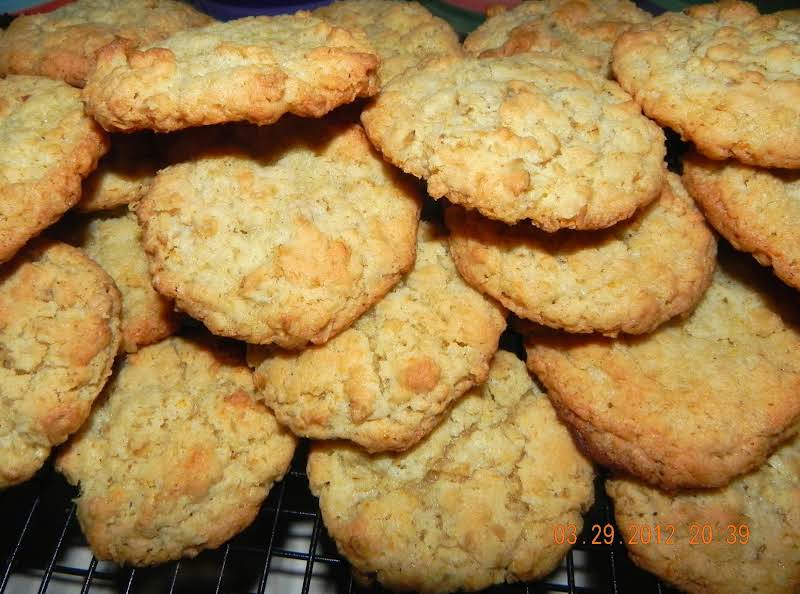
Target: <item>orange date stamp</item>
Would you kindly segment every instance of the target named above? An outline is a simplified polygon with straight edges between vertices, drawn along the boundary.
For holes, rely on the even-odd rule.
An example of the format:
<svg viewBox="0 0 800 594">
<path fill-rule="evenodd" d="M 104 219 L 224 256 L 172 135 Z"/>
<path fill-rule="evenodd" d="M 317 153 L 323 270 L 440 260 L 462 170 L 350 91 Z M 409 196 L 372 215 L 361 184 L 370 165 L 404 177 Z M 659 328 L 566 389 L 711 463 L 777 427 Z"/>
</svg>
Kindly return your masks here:
<svg viewBox="0 0 800 594">
<path fill-rule="evenodd" d="M 730 524 L 723 526 L 707 523 L 693 523 L 687 526 L 676 526 L 672 524 L 631 524 L 624 526 L 619 531 L 613 524 L 592 524 L 588 536 L 581 536 L 575 524 L 556 524 L 553 528 L 553 539 L 555 544 L 609 545 L 622 544 L 629 546 L 648 545 L 668 545 L 687 544 L 692 546 L 722 543 L 729 545 L 746 545 L 750 538 L 750 530 L 748 524 Z"/>
</svg>

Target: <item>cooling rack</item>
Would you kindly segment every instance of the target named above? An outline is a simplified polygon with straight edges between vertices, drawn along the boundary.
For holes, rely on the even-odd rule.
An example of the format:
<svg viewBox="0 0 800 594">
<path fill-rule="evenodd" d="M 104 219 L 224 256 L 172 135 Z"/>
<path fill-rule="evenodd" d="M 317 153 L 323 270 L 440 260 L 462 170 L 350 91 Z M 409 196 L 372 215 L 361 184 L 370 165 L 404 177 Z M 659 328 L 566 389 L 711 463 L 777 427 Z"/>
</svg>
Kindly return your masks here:
<svg viewBox="0 0 800 594">
<path fill-rule="evenodd" d="M 154 593 L 217 594 L 385 594 L 385 590 L 378 588 L 362 588 L 350 578 L 349 567 L 325 532 L 316 499 L 310 493 L 305 472 L 308 444 L 303 442 L 285 478 L 274 486 L 257 519 L 248 529 L 219 550 L 202 552 L 198 557 L 154 568 L 134 569 L 98 561 L 91 556 L 79 528 L 72 499 L 78 493 L 47 465 L 32 481 L 0 493 L 0 594 L 77 594 Z M 652 576 L 632 566 L 622 545 L 589 544 L 592 524 L 613 523 L 610 505 L 602 489 L 603 476 L 596 483 L 596 503 L 585 518 L 585 529 L 578 542 L 556 571 L 543 582 L 492 587 L 485 594 L 524 594 L 566 592 L 574 594 L 675 594 L 673 590 L 664 587 Z"/>
</svg>

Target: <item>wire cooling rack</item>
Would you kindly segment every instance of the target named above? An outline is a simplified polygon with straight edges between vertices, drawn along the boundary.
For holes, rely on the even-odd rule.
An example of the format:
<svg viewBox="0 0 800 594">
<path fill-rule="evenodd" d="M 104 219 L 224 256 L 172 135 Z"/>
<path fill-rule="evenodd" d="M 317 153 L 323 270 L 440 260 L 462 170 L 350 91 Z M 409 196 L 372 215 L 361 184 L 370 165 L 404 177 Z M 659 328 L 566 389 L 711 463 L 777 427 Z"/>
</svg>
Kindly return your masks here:
<svg viewBox="0 0 800 594">
<path fill-rule="evenodd" d="M 361 588 L 352 580 L 347 562 L 339 555 L 324 529 L 316 500 L 310 493 L 305 472 L 308 444 L 303 442 L 286 477 L 273 487 L 256 521 L 245 531 L 219 550 L 202 552 L 198 557 L 148 569 L 132 569 L 98 561 L 90 554 L 78 525 L 72 500 L 77 492 L 48 466 L 33 481 L 0 493 L 0 594 L 50 593 L 54 594 L 175 593 L 198 594 L 212 593 L 239 594 L 381 594 L 386 591 L 379 588 Z M 654 577 L 634 567 L 630 562 L 622 546 L 581 544 L 591 539 L 591 525 L 613 523 L 610 506 L 602 488 L 602 477 L 597 480 L 597 501 L 585 518 L 586 528 L 573 549 L 554 573 L 542 582 L 501 586 L 487 590 L 486 594 L 522 594 L 564 592 L 575 594 L 664 594 L 676 592 L 660 585 Z"/>
</svg>

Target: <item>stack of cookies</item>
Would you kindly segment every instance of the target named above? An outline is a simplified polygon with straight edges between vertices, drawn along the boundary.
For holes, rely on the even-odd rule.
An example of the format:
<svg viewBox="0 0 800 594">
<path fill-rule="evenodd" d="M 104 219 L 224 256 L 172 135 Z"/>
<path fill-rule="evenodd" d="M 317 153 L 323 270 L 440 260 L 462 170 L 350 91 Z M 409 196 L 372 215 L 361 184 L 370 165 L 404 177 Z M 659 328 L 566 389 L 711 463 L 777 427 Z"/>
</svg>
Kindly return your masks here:
<svg viewBox="0 0 800 594">
<path fill-rule="evenodd" d="M 793 223 L 800 213 L 800 25 L 732 0 L 653 18 L 626 0 L 530 0 L 513 9 L 498 9 L 461 45 L 452 29 L 417 3 L 400 0 L 340 0 L 313 13 L 214 22 L 175 0 L 81 0 L 46 15 L 20 17 L 0 40 L 0 273 L 0 489 L 33 477 L 56 446 L 55 467 L 80 488 L 78 519 L 97 558 L 147 566 L 217 547 L 250 524 L 273 483 L 285 475 L 299 438 L 313 439 L 307 471 L 327 528 L 359 580 L 403 591 L 448 592 L 541 578 L 557 567 L 570 545 L 553 537 L 557 525 L 577 527 L 594 500 L 592 460 L 616 471 L 608 486 L 622 530 L 674 530 L 673 539 L 631 546 L 635 562 L 690 592 L 794 592 L 800 588 L 800 443 L 800 324 L 796 292 L 726 245 L 720 246 L 709 224 L 794 289 L 800 288 L 800 245 Z M 680 176 L 666 169 L 665 132 L 668 126 L 695 144 Z M 528 364 L 498 346 L 509 316 L 525 340 Z M 702 549 L 690 545 L 694 525 L 714 533 Z"/>
</svg>

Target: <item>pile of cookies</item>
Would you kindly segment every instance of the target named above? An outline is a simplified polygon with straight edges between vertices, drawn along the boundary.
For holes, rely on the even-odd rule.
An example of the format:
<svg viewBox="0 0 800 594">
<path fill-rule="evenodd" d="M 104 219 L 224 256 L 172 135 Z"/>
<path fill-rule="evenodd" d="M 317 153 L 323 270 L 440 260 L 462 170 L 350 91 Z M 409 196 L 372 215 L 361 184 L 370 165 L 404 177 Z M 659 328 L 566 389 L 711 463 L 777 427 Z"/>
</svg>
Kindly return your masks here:
<svg viewBox="0 0 800 594">
<path fill-rule="evenodd" d="M 580 527 L 594 496 L 595 461 L 616 471 L 606 485 L 634 562 L 689 592 L 800 592 L 800 239 L 793 224 L 800 219 L 800 26 L 790 16 L 763 16 L 749 3 L 728 0 L 654 18 L 625 0 L 530 0 L 512 9 L 492 9 L 486 22 L 460 44 L 451 27 L 416 3 L 399 0 L 340 0 L 314 12 L 216 22 L 175 0 L 80 0 L 47 14 L 17 18 L 0 37 L 0 375 L 0 489 L 28 480 L 54 453 L 55 467 L 81 489 L 76 505 L 81 526 L 97 558 L 147 566 L 217 547 L 252 523 L 272 484 L 286 473 L 299 437 L 313 439 L 307 473 L 328 530 L 359 579 L 399 590 L 446 593 L 547 576 L 570 549 L 557 527 Z M 680 175 L 667 171 L 664 126 L 695 144 Z M 508 318 L 525 340 L 527 363 L 497 347 Z M 713 228 L 741 252 L 719 246 Z"/>
</svg>

